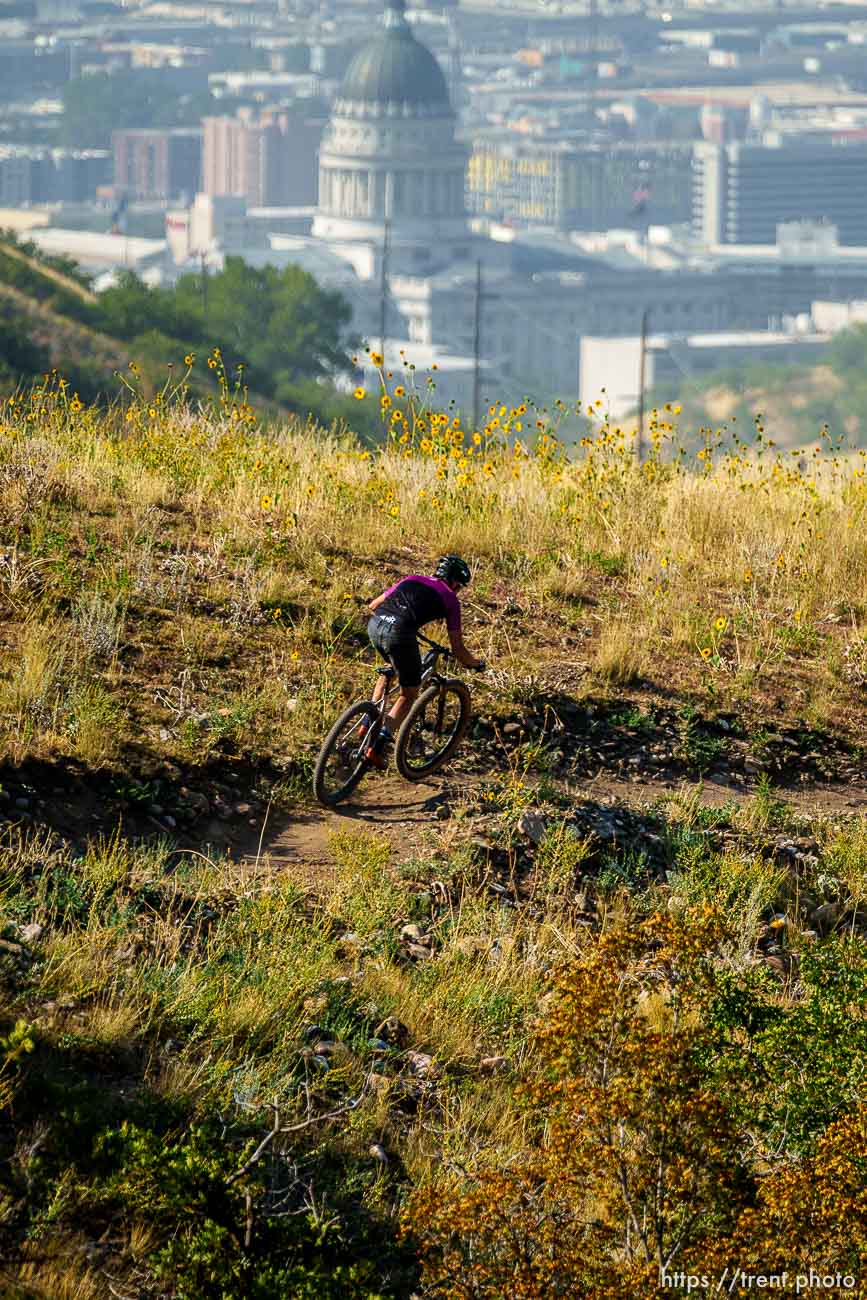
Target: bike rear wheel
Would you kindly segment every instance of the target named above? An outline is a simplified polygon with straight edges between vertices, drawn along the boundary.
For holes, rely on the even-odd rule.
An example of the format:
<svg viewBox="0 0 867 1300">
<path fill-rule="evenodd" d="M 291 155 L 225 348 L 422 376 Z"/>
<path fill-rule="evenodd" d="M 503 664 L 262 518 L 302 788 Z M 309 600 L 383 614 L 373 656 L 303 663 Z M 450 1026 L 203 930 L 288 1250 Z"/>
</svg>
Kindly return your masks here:
<svg viewBox="0 0 867 1300">
<path fill-rule="evenodd" d="M 360 701 L 348 707 L 335 723 L 323 742 L 314 770 L 313 789 L 317 800 L 326 807 L 334 806 L 349 796 L 356 787 L 369 766 L 365 751 L 377 737 L 380 727 L 379 707 L 376 703 Z M 366 732 L 359 731 L 365 718 L 370 719 Z"/>
<path fill-rule="evenodd" d="M 441 767 L 451 756 L 465 734 L 470 718 L 470 692 L 464 683 L 455 679 L 449 679 L 429 687 L 420 694 L 410 709 L 397 735 L 395 746 L 395 764 L 400 775 L 410 782 L 420 781 Z"/>
</svg>

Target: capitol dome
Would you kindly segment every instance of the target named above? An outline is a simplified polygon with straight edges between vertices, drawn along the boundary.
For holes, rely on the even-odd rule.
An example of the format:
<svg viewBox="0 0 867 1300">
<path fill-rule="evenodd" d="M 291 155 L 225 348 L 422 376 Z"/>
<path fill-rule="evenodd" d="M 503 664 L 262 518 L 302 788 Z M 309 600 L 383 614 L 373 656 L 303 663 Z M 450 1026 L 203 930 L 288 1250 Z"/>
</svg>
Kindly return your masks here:
<svg viewBox="0 0 867 1300">
<path fill-rule="evenodd" d="M 337 96 L 320 150 L 319 201 L 312 234 L 344 248 L 382 248 L 389 230 L 393 268 L 419 269 L 447 263 L 466 245 L 469 235 L 465 211 L 466 149 L 455 139 L 455 119 L 445 78 L 437 59 L 414 35 L 406 19 L 404 0 L 387 0 L 381 30 L 354 55 Z"/>
<path fill-rule="evenodd" d="M 386 11 L 383 30 L 353 57 L 338 95 L 338 103 L 344 111 L 385 112 L 393 105 L 406 112 L 436 115 L 450 114 L 451 108 L 445 77 L 439 63 L 430 51 L 416 39 L 405 18 L 403 0 L 392 0 Z"/>
</svg>

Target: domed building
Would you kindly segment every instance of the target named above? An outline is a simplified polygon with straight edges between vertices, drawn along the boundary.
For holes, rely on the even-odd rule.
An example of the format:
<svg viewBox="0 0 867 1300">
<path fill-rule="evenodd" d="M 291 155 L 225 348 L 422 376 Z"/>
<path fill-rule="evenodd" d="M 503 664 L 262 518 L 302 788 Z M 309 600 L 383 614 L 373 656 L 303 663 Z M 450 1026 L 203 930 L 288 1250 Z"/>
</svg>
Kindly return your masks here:
<svg viewBox="0 0 867 1300">
<path fill-rule="evenodd" d="M 381 31 L 353 57 L 341 87 L 320 150 L 318 207 L 312 234 L 352 257 L 353 246 L 382 248 L 388 223 L 391 270 L 421 274 L 466 254 L 470 241 L 464 198 L 467 153 L 455 139 L 455 119 L 443 70 L 432 53 L 416 39 L 406 19 L 404 0 L 387 0 Z"/>
</svg>

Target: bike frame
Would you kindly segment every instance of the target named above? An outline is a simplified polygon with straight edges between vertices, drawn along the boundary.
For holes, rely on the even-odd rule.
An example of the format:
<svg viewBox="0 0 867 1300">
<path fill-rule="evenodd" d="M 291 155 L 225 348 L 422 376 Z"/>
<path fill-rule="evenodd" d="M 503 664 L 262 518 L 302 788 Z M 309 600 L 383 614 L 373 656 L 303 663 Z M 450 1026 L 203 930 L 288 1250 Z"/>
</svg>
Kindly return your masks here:
<svg viewBox="0 0 867 1300">
<path fill-rule="evenodd" d="M 398 673 L 393 664 L 389 663 L 376 669 L 385 678 L 385 688 L 379 701 L 361 700 L 350 706 L 335 723 L 321 750 L 316 766 L 315 782 L 319 800 L 329 806 L 355 788 L 367 764 L 366 751 L 371 743 L 375 743 L 392 703 L 400 688 L 394 680 Z M 438 672 L 439 660 L 453 657 L 450 650 L 422 634 L 416 635 L 428 648 L 423 658 L 420 688 L 434 689 L 437 697 L 437 717 L 433 727 L 436 734 L 441 733 L 449 681 Z M 340 754 L 342 763 L 355 764 L 355 771 L 341 788 L 338 799 L 329 799 L 320 792 L 329 756 L 336 752 Z M 361 716 L 365 717 L 368 725 L 360 726 Z M 462 717 L 466 717 L 466 704 L 462 704 Z M 348 730 L 341 734 L 341 729 L 344 725 Z"/>
<path fill-rule="evenodd" d="M 422 675 L 419 689 L 432 684 L 439 684 L 442 679 L 437 671 L 438 662 L 441 657 L 448 658 L 453 657 L 450 650 L 420 633 L 417 633 L 417 639 L 430 647 L 422 659 Z M 392 686 L 386 685 L 386 690 L 380 702 L 380 715 L 383 720 L 388 712 L 387 705 L 400 691 L 399 683 Z M 396 676 L 396 669 L 391 665 L 378 667 L 377 674 L 386 677 L 387 683 Z"/>
</svg>

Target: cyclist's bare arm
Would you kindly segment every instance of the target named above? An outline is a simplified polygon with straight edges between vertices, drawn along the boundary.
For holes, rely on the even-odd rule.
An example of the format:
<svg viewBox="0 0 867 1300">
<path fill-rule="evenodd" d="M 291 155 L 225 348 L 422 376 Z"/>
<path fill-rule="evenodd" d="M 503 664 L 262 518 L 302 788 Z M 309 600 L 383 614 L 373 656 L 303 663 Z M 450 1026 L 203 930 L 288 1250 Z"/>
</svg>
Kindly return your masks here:
<svg viewBox="0 0 867 1300">
<path fill-rule="evenodd" d="M 368 607 L 371 612 L 373 612 L 382 604 L 386 597 L 386 592 L 383 592 L 376 598 L 370 602 Z"/>
<path fill-rule="evenodd" d="M 474 656 L 465 645 L 461 633 L 450 632 L 449 636 L 452 653 L 459 662 L 467 667 L 477 669 L 485 667 L 485 661 Z"/>
</svg>

